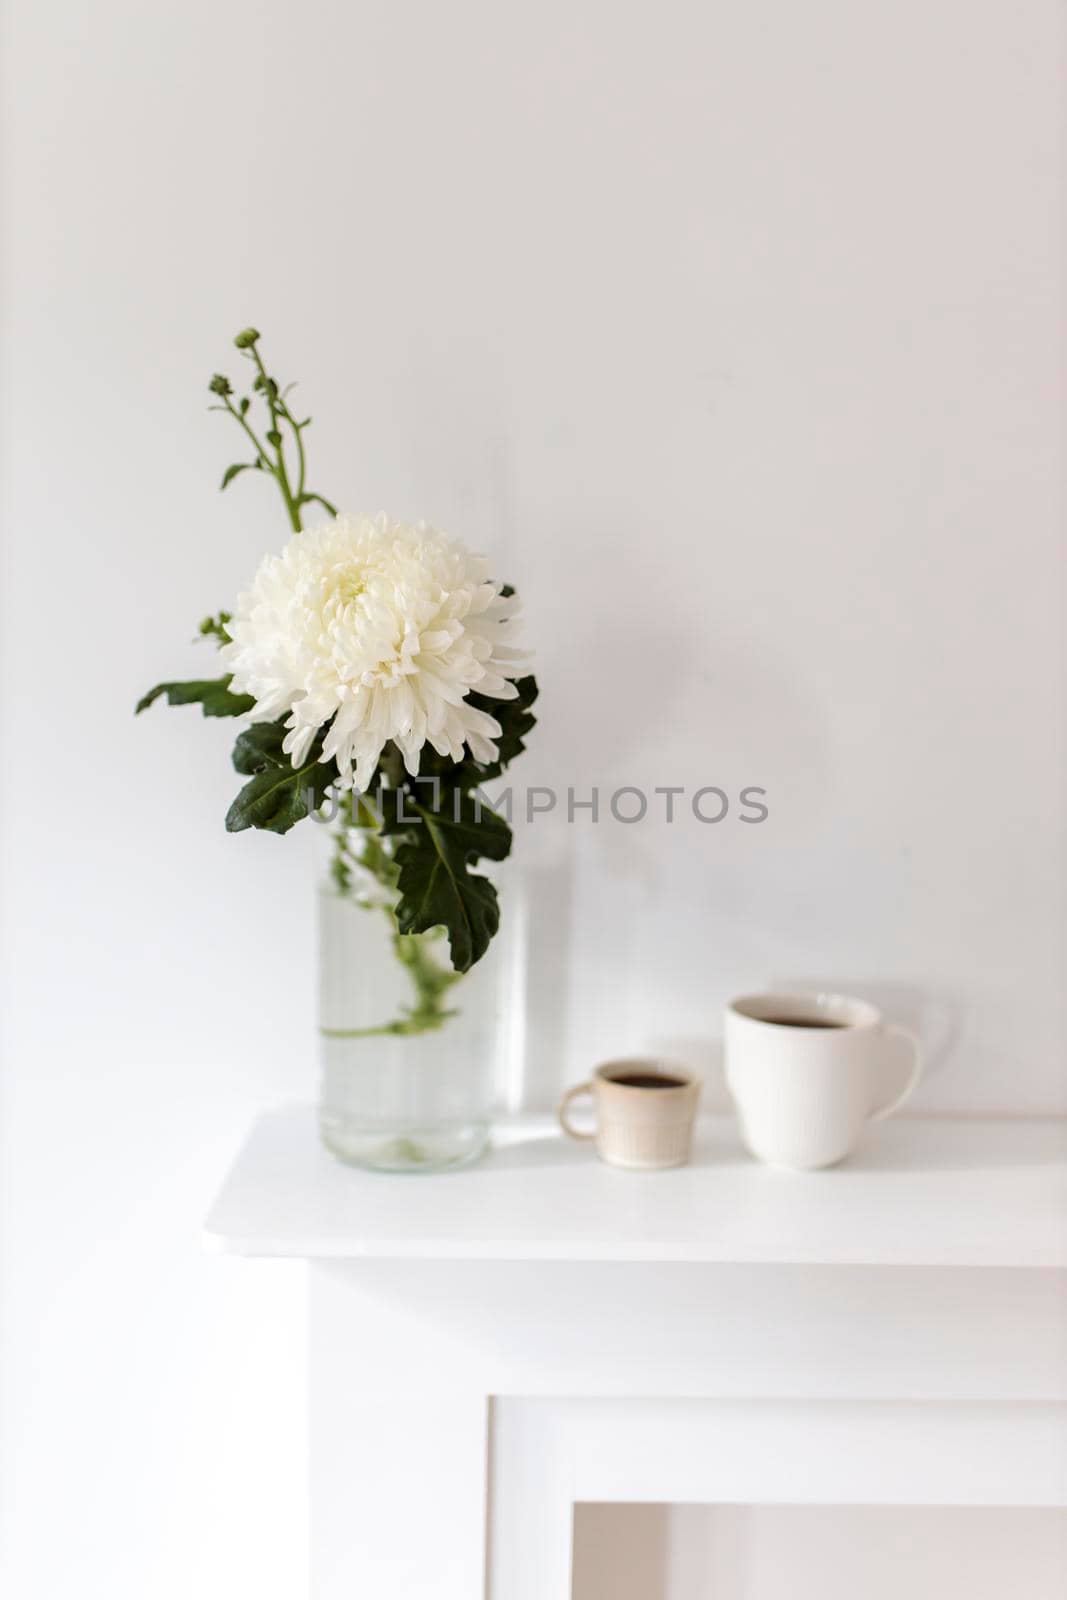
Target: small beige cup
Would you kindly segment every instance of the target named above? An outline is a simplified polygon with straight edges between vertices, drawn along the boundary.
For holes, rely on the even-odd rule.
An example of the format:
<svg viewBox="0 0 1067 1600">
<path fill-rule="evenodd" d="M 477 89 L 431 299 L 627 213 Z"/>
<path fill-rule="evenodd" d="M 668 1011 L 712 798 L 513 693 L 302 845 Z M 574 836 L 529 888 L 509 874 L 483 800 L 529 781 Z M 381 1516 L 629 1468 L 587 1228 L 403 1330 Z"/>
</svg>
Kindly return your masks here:
<svg viewBox="0 0 1067 1600">
<path fill-rule="evenodd" d="M 689 1159 L 692 1133 L 702 1082 L 682 1068 L 655 1060 L 634 1058 L 611 1061 L 599 1066 L 591 1079 L 566 1091 L 558 1107 L 558 1117 L 563 1131 L 574 1140 L 595 1142 L 597 1153 L 606 1163 L 634 1170 L 656 1170 L 684 1165 Z M 593 1096 L 597 1124 L 593 1134 L 576 1129 L 568 1119 L 570 1104 L 583 1095 Z"/>
</svg>

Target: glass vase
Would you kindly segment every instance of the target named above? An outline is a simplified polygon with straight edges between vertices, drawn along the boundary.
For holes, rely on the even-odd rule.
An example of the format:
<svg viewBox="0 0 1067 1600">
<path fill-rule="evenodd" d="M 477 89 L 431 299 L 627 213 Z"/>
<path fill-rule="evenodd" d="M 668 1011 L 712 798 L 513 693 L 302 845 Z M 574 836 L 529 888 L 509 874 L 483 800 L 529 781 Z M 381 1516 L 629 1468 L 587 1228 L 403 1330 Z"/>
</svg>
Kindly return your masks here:
<svg viewBox="0 0 1067 1600">
<path fill-rule="evenodd" d="M 482 960 L 467 975 L 453 972 L 443 931 L 398 939 L 391 902 L 340 888 L 331 880 L 319 890 L 319 1016 L 321 1083 L 319 1117 L 322 1140 L 331 1152 L 346 1163 L 385 1172 L 426 1173 L 456 1168 L 476 1159 L 485 1149 L 509 1054 L 509 1040 L 521 1000 L 514 925 L 519 907 L 502 904 L 501 928 Z"/>
</svg>

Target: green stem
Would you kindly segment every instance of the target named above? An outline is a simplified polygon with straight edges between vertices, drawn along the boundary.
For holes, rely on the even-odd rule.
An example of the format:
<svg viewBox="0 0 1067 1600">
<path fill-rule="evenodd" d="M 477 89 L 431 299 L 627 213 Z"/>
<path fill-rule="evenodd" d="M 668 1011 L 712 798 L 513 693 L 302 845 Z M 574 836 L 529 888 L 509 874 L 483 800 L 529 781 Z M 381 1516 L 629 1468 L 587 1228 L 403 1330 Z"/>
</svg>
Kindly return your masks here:
<svg viewBox="0 0 1067 1600">
<path fill-rule="evenodd" d="M 298 464 L 298 473 L 295 503 L 298 509 L 304 500 L 306 473 L 305 451 L 302 438 L 302 426 L 296 422 L 283 399 L 279 403 L 281 412 L 291 429 L 293 434 L 297 452 Z"/>
<path fill-rule="evenodd" d="M 337 1039 L 388 1036 L 414 1036 L 440 1029 L 456 1012 L 445 1005 L 446 996 L 462 975 L 434 959 L 433 946 L 441 941 L 441 931 L 407 935 L 397 931 L 394 908 L 397 870 L 388 846 L 373 825 L 372 813 L 356 806 L 354 794 L 350 793 L 348 813 L 335 832 L 332 875 L 340 893 L 355 897 L 367 910 L 381 909 L 388 921 L 394 954 L 406 972 L 413 988 L 413 1003 L 402 1008 L 402 1015 L 387 1023 L 358 1029 L 321 1029 L 324 1037 Z M 351 878 L 354 867 L 368 873 L 385 893 L 385 899 L 360 902 Z M 348 840 L 352 828 L 359 828 L 363 836 L 358 854 Z M 383 755 L 383 770 L 388 771 L 393 755 L 399 756 L 394 747 Z"/>
<path fill-rule="evenodd" d="M 257 372 L 252 391 L 261 391 L 269 413 L 270 425 L 266 443 L 262 442 L 247 419 L 251 398 L 242 399 L 239 406 L 234 402 L 228 380 L 217 373 L 209 385 L 210 391 L 219 397 L 221 404 L 210 409 L 225 410 L 236 420 L 255 451 L 255 466 L 269 474 L 279 486 L 292 531 L 303 531 L 302 507 L 317 502 L 332 518 L 337 516 L 337 508 L 324 495 L 307 490 L 307 460 L 303 433 L 311 419 L 297 420 L 288 405 L 281 387 L 268 373 L 258 348 L 259 333 L 248 328 L 235 341 L 243 356 L 252 362 Z M 295 456 L 294 473 L 291 477 L 282 424 L 290 430 Z"/>
<path fill-rule="evenodd" d="M 266 371 L 256 343 L 250 346 L 250 354 L 257 368 L 263 387 L 263 392 L 270 412 L 272 425 L 271 432 L 278 438 L 274 447 L 276 458 L 275 474 L 282 494 L 293 531 L 302 531 L 299 498 L 293 495 L 288 474 L 281 431 L 278 425 L 282 413 L 278 404 L 276 387 Z"/>
<path fill-rule="evenodd" d="M 226 408 L 242 428 L 250 440 L 256 452 L 262 469 L 275 475 L 275 469 L 264 447 L 260 442 L 248 421 L 233 404 L 230 396 L 226 394 L 223 398 Z"/>
</svg>

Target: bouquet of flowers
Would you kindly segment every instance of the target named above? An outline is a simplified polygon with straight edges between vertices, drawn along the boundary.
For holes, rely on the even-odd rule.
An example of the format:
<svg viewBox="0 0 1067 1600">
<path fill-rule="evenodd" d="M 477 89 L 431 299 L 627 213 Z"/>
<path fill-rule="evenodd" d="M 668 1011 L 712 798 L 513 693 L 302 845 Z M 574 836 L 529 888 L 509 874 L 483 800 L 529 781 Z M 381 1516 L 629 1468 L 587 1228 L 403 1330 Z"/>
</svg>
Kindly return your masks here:
<svg viewBox="0 0 1067 1600">
<path fill-rule="evenodd" d="M 481 858 L 498 863 L 510 853 L 511 829 L 481 798 L 480 786 L 499 777 L 521 750 L 534 722 L 535 679 L 524 671 L 525 653 L 513 645 L 520 605 L 511 587 L 490 577 L 487 561 L 427 524 L 339 514 L 331 501 L 308 488 L 305 437 L 311 418 L 297 419 L 287 389 L 265 370 L 258 331 L 248 327 L 233 342 L 252 368 L 249 394 L 237 395 L 227 376 L 212 377 L 213 408 L 234 419 L 251 456 L 226 467 L 223 490 L 244 473 L 274 479 L 292 532 L 280 554 L 268 554 L 232 609 L 205 618 L 198 632 L 217 648 L 223 671 L 213 678 L 157 684 L 139 701 L 138 713 L 163 697 L 172 705 L 200 704 L 204 716 L 240 719 L 232 763 L 244 782 L 225 819 L 228 832 L 257 828 L 281 834 L 333 801 L 333 877 L 341 890 L 374 888 L 373 900 L 388 911 L 396 954 L 413 979 L 414 1003 L 375 1032 L 415 1033 L 441 1026 L 448 1015 L 442 997 L 449 984 L 483 957 L 500 923 L 496 887 L 474 868 Z M 447 935 L 452 971 L 434 962 L 428 944 Z M 308 510 L 324 514 L 310 527 L 303 526 Z"/>
</svg>

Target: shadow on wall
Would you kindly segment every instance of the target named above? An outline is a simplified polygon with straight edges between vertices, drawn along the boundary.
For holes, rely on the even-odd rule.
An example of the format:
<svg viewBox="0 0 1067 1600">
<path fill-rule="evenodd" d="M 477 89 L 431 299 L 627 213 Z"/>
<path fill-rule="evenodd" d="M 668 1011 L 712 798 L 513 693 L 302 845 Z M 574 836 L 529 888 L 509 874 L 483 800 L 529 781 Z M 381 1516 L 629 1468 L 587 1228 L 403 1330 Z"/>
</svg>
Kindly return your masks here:
<svg viewBox="0 0 1067 1600">
<path fill-rule="evenodd" d="M 865 1600 L 899 1600 L 900 1596 L 968 1595 L 969 1600 L 998 1600 L 1005 1594 L 1025 1594 L 1029 1600 L 1049 1600 L 1062 1595 L 1065 1559 L 1062 1513 L 1056 1508 L 860 1506 L 712 1506 L 589 1503 L 575 1507 L 573 1600 L 782 1600 L 841 1600 L 862 1594 Z"/>
<path fill-rule="evenodd" d="M 561 631 L 549 647 L 539 738 L 518 783 L 551 783 L 557 797 L 551 816 L 515 832 L 527 890 L 526 1050 L 507 1105 L 532 1109 L 548 1109 L 562 1088 L 606 1055 L 634 1051 L 677 1061 L 704 1077 L 704 1111 L 726 1112 L 731 1104 L 723 1081 L 720 1000 L 707 1010 L 708 1033 L 690 1001 L 706 982 L 701 942 L 703 896 L 713 901 L 718 916 L 745 932 L 762 970 L 769 948 L 804 948 L 804 928 L 795 908 L 809 890 L 805 851 L 833 864 L 836 850 L 827 832 L 842 781 L 837 747 L 817 680 L 796 669 L 747 617 L 697 625 L 708 597 L 676 593 L 653 567 L 641 576 L 643 603 L 620 618 L 591 604 L 585 625 Z M 919 1038 L 928 1080 L 950 1061 L 960 1033 L 962 1004 L 913 984 L 822 974 L 775 973 L 746 987 L 839 991 L 865 998 Z M 655 787 L 682 784 L 690 796 L 705 784 L 721 785 L 734 807 L 721 826 L 701 825 L 683 800 L 668 826 Z M 581 682 L 591 663 L 612 692 L 596 704 L 576 746 L 565 705 L 550 706 L 562 683 Z M 592 595 L 603 574 L 597 539 L 576 549 L 568 573 L 572 590 Z M 628 784 L 650 797 L 647 819 L 629 827 L 610 821 L 608 797 Z M 751 783 L 771 796 L 772 814 L 768 827 L 738 823 L 738 793 Z M 586 813 L 565 825 L 566 786 L 584 797 L 597 788 L 602 818 L 595 827 Z M 840 934 L 831 907 L 818 939 L 829 947 Z M 626 1051 L 600 1039 L 629 1034 Z M 779 897 L 793 918 L 774 922 Z M 741 941 L 734 966 L 740 971 L 746 947 Z"/>
<path fill-rule="evenodd" d="M 575 1506 L 572 1594 L 575 1600 L 661 1600 L 668 1595 L 670 1515 L 669 1506 L 646 1504 L 626 1505 L 623 1516 L 616 1505 L 589 1503 Z"/>
<path fill-rule="evenodd" d="M 751 1510 L 746 1507 L 698 1507 L 685 1505 L 584 1503 L 575 1507 L 573 1585 L 573 1600 L 686 1600 L 690 1597 L 755 1597 L 750 1542 Z"/>
<path fill-rule="evenodd" d="M 522 873 L 522 892 L 525 904 L 526 973 L 525 978 L 525 1039 L 522 1068 L 512 1087 L 505 1109 L 510 1113 L 553 1106 L 563 1086 L 563 1064 L 566 1060 L 571 1000 L 571 948 L 573 936 L 573 870 L 568 851 L 563 851 L 555 860 L 524 866 Z"/>
</svg>

